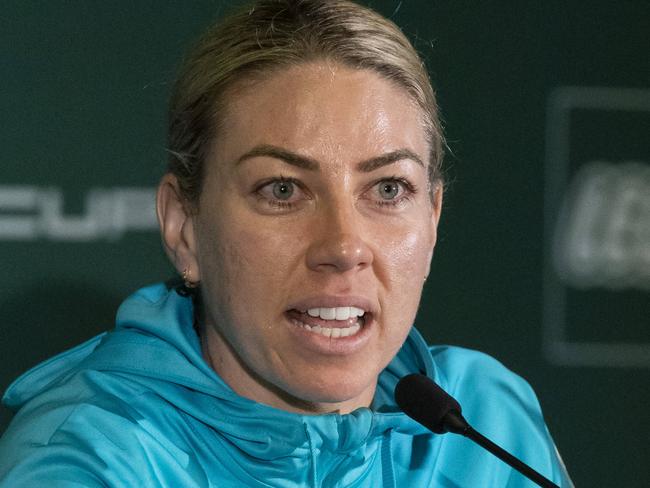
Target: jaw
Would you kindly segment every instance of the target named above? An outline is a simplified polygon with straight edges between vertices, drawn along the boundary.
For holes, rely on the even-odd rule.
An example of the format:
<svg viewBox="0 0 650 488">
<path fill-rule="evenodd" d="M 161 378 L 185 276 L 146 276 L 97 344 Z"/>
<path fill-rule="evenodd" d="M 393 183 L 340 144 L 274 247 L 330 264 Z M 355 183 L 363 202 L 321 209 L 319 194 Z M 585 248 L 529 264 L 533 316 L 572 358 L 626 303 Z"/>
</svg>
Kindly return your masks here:
<svg viewBox="0 0 650 488">
<path fill-rule="evenodd" d="M 339 348 L 340 340 L 319 336 L 318 352 L 292 340 L 291 335 L 283 337 L 270 348 L 254 356 L 246 351 L 238 352 L 213 325 L 207 325 L 205 334 L 201 338 L 204 359 L 236 393 L 251 400 L 282 410 L 303 414 L 348 413 L 360 407 L 369 407 L 374 396 L 379 371 L 368 370 L 368 364 L 377 365 L 375 348 L 371 344 L 352 354 Z M 288 320 L 286 326 L 295 329 L 300 329 Z M 301 330 L 310 337 L 317 337 L 314 333 Z M 355 339 L 348 336 L 347 341 Z"/>
</svg>

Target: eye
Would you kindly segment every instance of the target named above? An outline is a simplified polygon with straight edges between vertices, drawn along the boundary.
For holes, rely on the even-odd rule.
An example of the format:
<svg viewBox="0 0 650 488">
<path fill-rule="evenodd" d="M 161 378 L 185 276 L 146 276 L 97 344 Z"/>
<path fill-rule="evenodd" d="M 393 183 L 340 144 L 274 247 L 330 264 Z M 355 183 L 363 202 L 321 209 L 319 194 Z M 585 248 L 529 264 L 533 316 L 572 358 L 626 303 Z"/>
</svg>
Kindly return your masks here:
<svg viewBox="0 0 650 488">
<path fill-rule="evenodd" d="M 253 190 L 261 209 L 282 210 L 289 210 L 301 205 L 309 198 L 308 194 L 304 191 L 302 185 L 297 181 L 292 178 L 279 177 L 266 180 L 262 182 Z"/>
<path fill-rule="evenodd" d="M 293 195 L 294 191 L 294 183 L 290 181 L 280 180 L 272 183 L 272 192 L 274 197 L 279 200 L 287 200 Z"/>
<path fill-rule="evenodd" d="M 392 200 L 396 198 L 400 193 L 400 183 L 394 180 L 384 180 L 378 184 L 378 192 L 381 199 L 386 200 Z"/>
<path fill-rule="evenodd" d="M 379 180 L 372 184 L 368 191 L 365 193 L 365 197 L 376 206 L 385 209 L 395 208 L 395 209 L 403 207 L 406 204 L 417 194 L 418 190 L 409 180 L 399 177 L 391 177 Z"/>
</svg>

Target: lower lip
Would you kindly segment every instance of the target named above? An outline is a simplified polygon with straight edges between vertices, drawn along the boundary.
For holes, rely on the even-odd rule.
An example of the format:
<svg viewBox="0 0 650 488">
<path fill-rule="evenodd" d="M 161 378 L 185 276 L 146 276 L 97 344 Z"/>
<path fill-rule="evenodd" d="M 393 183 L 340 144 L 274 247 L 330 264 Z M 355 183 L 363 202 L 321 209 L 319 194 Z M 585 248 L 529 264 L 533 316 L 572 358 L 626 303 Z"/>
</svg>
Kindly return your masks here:
<svg viewBox="0 0 650 488">
<path fill-rule="evenodd" d="M 325 336 L 319 333 L 315 333 L 307 330 L 298 323 L 298 319 L 286 312 L 285 316 L 289 323 L 289 328 L 296 338 L 301 342 L 301 346 L 310 351 L 328 355 L 347 355 L 352 354 L 362 349 L 369 339 L 373 326 L 373 319 L 370 313 L 366 313 L 364 317 L 364 323 L 356 334 L 350 336 L 334 338 Z"/>
</svg>

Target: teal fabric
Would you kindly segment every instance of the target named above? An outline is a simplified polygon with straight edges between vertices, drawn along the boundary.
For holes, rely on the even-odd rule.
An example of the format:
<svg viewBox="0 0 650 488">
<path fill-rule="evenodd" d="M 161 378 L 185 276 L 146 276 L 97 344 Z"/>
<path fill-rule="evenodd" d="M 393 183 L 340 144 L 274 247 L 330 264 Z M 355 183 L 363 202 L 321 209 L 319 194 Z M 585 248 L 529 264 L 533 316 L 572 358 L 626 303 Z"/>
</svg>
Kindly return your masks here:
<svg viewBox="0 0 650 488">
<path fill-rule="evenodd" d="M 191 300 L 156 284 L 141 290 L 125 301 L 118 311 L 116 328 L 33 368 L 12 384 L 5 394 L 2 402 L 18 412 L 0 441 L 0 488 L 41 486 L 60 487 L 364 487 L 525 487 L 536 486 L 491 455 L 460 436 L 432 434 L 397 410 L 392 393 L 399 378 L 411 372 L 426 373 L 461 402 L 466 419 L 478 430 L 565 488 L 571 485 L 545 425 L 537 399 L 528 384 L 492 358 L 477 352 L 445 346 L 429 348 L 414 328 L 399 353 L 381 375 L 373 405 L 345 415 L 332 414 L 312 416 L 289 413 L 250 401 L 235 394 L 202 359 L 198 338 L 194 332 Z"/>
</svg>

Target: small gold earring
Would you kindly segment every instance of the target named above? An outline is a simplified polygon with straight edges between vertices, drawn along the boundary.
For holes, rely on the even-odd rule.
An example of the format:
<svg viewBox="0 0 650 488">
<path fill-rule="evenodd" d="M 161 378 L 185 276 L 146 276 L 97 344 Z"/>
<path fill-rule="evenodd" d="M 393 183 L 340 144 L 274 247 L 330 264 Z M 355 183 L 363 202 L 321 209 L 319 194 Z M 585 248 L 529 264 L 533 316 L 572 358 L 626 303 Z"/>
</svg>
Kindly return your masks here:
<svg viewBox="0 0 650 488">
<path fill-rule="evenodd" d="M 189 276 L 190 273 L 188 268 L 185 268 L 182 273 L 182 277 L 184 284 L 186 288 L 191 289 L 195 288 L 199 285 L 199 281 L 191 281 L 191 280 Z"/>
</svg>

